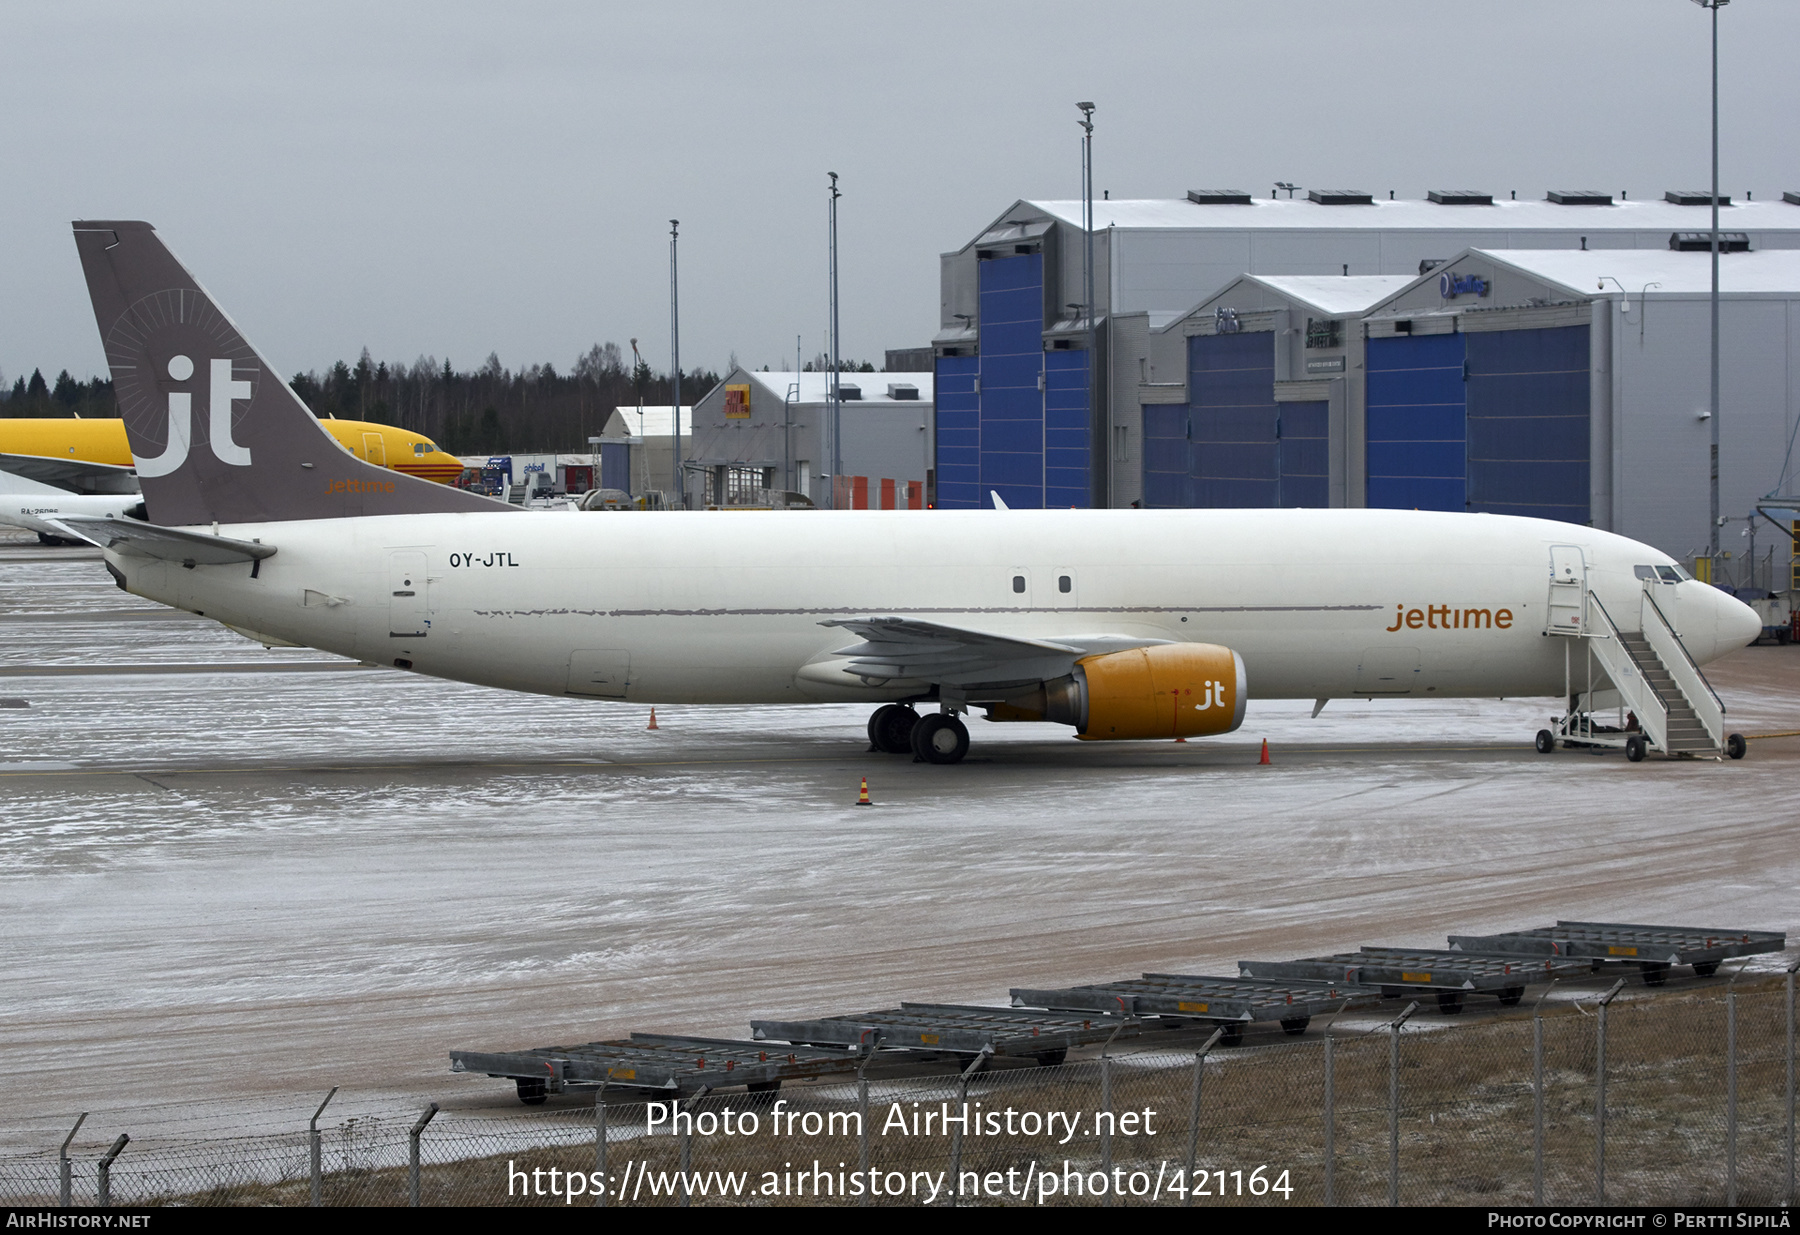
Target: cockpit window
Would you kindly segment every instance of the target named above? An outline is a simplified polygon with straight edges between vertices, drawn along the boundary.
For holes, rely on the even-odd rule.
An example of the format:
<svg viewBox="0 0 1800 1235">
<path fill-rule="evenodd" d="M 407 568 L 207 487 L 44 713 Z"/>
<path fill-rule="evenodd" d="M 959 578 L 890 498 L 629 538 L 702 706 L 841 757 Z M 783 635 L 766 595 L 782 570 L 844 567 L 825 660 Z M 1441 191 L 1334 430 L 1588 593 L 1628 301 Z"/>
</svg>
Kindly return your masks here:
<svg viewBox="0 0 1800 1235">
<path fill-rule="evenodd" d="M 1658 573 L 1664 582 L 1675 583 L 1683 581 L 1685 573 L 1677 567 L 1664 565 L 1657 568 Z"/>
<path fill-rule="evenodd" d="M 1650 565 L 1638 565 L 1634 567 L 1634 576 L 1641 580 L 1654 580 L 1658 577 L 1655 567 Z"/>
<path fill-rule="evenodd" d="M 1635 576 L 1640 580 L 1659 581 L 1672 584 L 1682 582 L 1691 579 L 1691 575 L 1679 566 L 1673 565 L 1638 565 L 1633 568 Z"/>
</svg>

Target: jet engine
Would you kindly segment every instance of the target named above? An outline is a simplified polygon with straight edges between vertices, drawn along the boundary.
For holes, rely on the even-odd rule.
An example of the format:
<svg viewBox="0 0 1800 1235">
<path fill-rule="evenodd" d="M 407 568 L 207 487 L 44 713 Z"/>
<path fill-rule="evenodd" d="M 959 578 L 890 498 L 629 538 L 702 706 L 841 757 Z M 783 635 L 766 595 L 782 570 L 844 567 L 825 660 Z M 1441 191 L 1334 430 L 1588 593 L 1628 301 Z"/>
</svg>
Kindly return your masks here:
<svg viewBox="0 0 1800 1235">
<path fill-rule="evenodd" d="M 1048 682 L 1031 694 L 989 708 L 989 720 L 1041 720 L 1072 725 L 1084 740 L 1160 739 L 1221 734 L 1236 730 L 1242 722 L 1247 698 L 1247 678 L 1243 661 L 1233 650 L 1219 645 L 1182 643 L 1159 645 L 1091 656 L 1078 661 L 1070 675 Z"/>
</svg>

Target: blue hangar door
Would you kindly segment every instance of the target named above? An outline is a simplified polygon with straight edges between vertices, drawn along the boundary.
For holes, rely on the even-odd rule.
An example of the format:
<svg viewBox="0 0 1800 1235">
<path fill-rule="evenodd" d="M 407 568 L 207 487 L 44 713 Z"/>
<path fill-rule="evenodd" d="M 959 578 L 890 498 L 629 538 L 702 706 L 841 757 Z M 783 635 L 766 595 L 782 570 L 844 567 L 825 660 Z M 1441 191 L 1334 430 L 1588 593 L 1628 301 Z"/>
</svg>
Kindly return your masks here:
<svg viewBox="0 0 1800 1235">
<path fill-rule="evenodd" d="M 1589 327 L 1585 325 L 1467 334 L 1467 374 L 1468 500 L 1470 510 L 1545 518 L 1579 524 L 1590 523 L 1590 384 Z"/>
<path fill-rule="evenodd" d="M 938 356 L 936 363 L 934 388 L 935 394 L 936 504 L 943 509 L 973 509 L 981 506 L 980 461 L 979 396 L 976 390 L 979 360 L 976 356 Z"/>
<path fill-rule="evenodd" d="M 1371 507 L 1483 512 L 1534 516 L 1582 524 L 1589 523 L 1589 327 L 1582 325 L 1559 328 L 1369 339 L 1367 361 L 1367 504 Z"/>
<path fill-rule="evenodd" d="M 1464 376 L 1465 334 L 1369 338 L 1366 357 L 1367 501 L 1368 507 L 1453 511 L 1467 510 L 1467 420 Z"/>
<path fill-rule="evenodd" d="M 990 491 L 996 491 L 1010 507 L 1041 508 L 1045 505 L 1045 427 L 1043 377 L 1043 260 L 1040 252 L 985 260 L 979 262 L 979 504 L 988 505 Z"/>
<path fill-rule="evenodd" d="M 1281 462 L 1277 432 L 1279 411 L 1274 399 L 1274 333 L 1243 332 L 1189 338 L 1189 378 L 1192 505 L 1203 507 L 1271 507 L 1280 505 Z"/>
</svg>

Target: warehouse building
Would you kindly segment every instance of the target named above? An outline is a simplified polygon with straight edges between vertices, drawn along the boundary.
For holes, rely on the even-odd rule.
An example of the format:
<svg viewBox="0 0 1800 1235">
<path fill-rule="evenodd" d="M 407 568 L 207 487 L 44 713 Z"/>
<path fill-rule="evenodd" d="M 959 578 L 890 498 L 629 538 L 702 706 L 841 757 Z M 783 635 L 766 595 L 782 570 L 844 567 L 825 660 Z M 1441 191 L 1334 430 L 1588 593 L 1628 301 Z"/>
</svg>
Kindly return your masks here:
<svg viewBox="0 0 1800 1235">
<path fill-rule="evenodd" d="M 738 368 L 694 405 L 688 486 L 692 503 L 723 506 L 763 504 L 782 491 L 802 494 L 816 506 L 844 508 L 922 508 L 925 504 L 927 474 L 932 462 L 931 425 L 935 381 L 931 372 L 843 373 L 839 378 L 842 473 L 833 478 L 829 461 L 830 373 L 759 372 Z"/>
<path fill-rule="evenodd" d="M 1610 529 L 1689 558 L 1708 540 L 1710 255 L 1679 236 L 1662 250 L 1469 250 L 1385 293 L 1376 279 L 1340 278 L 1344 293 L 1331 297 L 1328 279 L 1243 277 L 1152 335 L 1146 371 L 1178 380 L 1140 382 L 1146 506 L 1349 505 L 1531 515 Z M 1783 483 L 1789 445 L 1800 422 L 1800 251 L 1730 252 L 1721 256 L 1721 500 L 1723 513 L 1740 518 Z"/>
<path fill-rule="evenodd" d="M 1095 201 L 1093 343 L 1083 289 L 1083 237 L 1079 201 L 1019 201 L 964 246 L 940 257 L 940 328 L 933 340 L 937 379 L 937 501 L 946 508 L 985 506 L 995 491 L 1011 506 L 1128 505 L 1144 500 L 1143 422 L 1138 392 L 1152 358 L 1152 336 L 1241 276 L 1414 276 L 1466 250 L 1668 251 L 1671 236 L 1709 227 L 1708 193 L 1672 192 L 1650 202 L 1599 191 L 1557 190 L 1536 201 L 1466 190 L 1435 190 L 1424 201 L 1402 201 L 1354 190 L 1313 190 L 1267 199 L 1234 190 L 1194 190 L 1184 200 Z M 1757 252 L 1800 248 L 1800 194 L 1776 201 L 1721 200 L 1721 225 Z"/>
</svg>

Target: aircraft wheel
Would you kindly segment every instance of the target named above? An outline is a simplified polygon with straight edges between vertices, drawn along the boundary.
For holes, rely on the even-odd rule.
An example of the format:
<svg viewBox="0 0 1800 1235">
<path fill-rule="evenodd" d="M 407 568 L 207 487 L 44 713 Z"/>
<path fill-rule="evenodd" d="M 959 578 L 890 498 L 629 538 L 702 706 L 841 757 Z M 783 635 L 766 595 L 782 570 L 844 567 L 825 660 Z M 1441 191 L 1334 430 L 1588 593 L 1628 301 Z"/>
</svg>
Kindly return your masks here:
<svg viewBox="0 0 1800 1235">
<path fill-rule="evenodd" d="M 954 764 L 960 762 L 966 754 L 969 746 L 968 730 L 954 714 L 930 713 L 921 717 L 911 730 L 911 745 L 916 757 L 933 764 Z"/>
<path fill-rule="evenodd" d="M 548 1095 L 545 1081 L 539 1078 L 517 1078 L 516 1083 L 519 1099 L 525 1105 L 539 1105 L 544 1103 Z"/>
<path fill-rule="evenodd" d="M 1536 735 L 1535 742 L 1536 750 L 1542 754 L 1548 754 L 1553 752 L 1555 748 L 1555 738 L 1549 729 L 1540 729 Z"/>
<path fill-rule="evenodd" d="M 1628 760 L 1632 762 L 1640 762 L 1645 759 L 1647 752 L 1647 740 L 1641 736 L 1634 735 L 1626 739 L 1625 752 Z"/>
<path fill-rule="evenodd" d="M 1747 752 L 1747 742 L 1743 735 L 1735 733 L 1728 735 L 1726 743 L 1726 752 L 1732 760 L 1741 760 Z"/>
<path fill-rule="evenodd" d="M 912 708 L 898 704 L 888 704 L 876 710 L 869 719 L 868 728 L 871 747 L 878 752 L 892 754 L 912 753 L 911 733 L 918 720 L 918 715 Z"/>
</svg>

